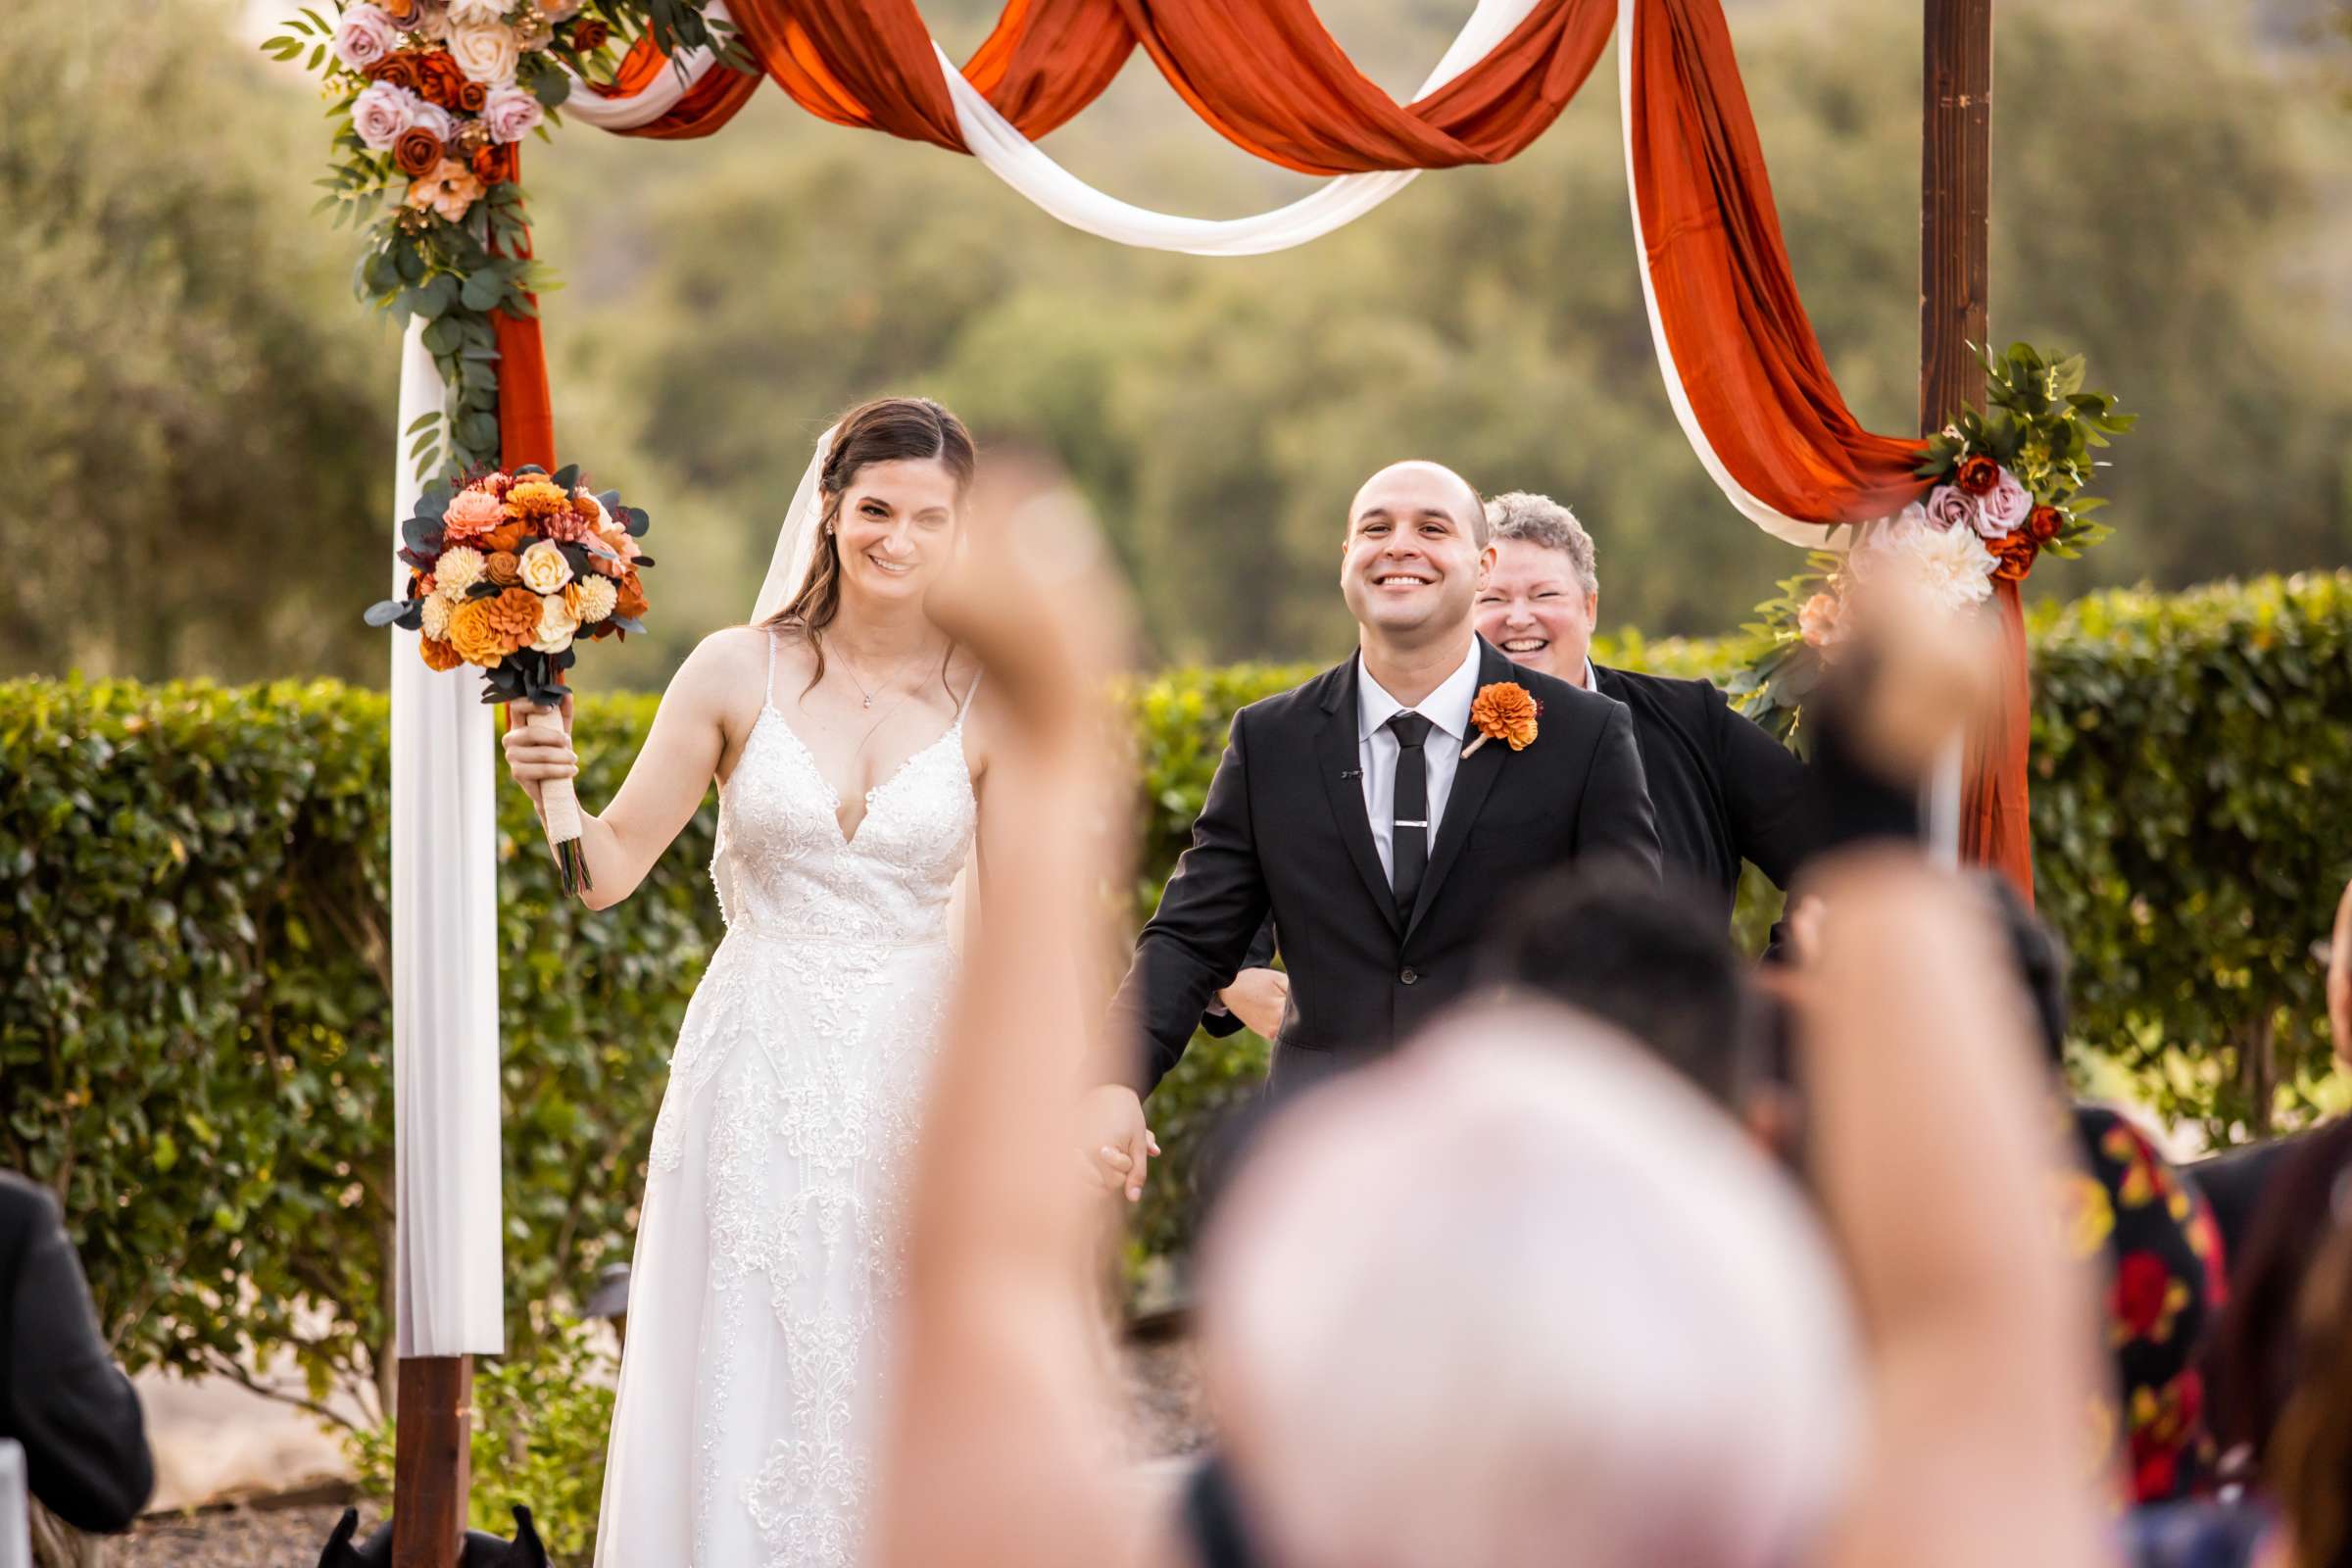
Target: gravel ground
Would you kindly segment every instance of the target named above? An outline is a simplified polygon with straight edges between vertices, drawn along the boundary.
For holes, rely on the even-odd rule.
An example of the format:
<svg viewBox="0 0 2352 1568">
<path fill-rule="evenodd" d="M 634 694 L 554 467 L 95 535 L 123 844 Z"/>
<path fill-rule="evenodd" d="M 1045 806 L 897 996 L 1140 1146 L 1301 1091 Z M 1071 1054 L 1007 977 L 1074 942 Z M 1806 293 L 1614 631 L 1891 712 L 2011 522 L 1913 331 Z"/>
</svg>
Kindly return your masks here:
<svg viewBox="0 0 2352 1568">
<path fill-rule="evenodd" d="M 115 1547 L 107 1568 L 312 1568 L 342 1511 L 340 1503 L 283 1507 L 251 1506 L 148 1516 Z M 1189 1341 L 1175 1340 L 1129 1348 L 1124 1371 L 1134 1413 L 1138 1453 L 1153 1459 L 1196 1452 L 1206 1440 L 1196 1362 Z M 363 1502 L 360 1540 L 379 1521 L 381 1509 Z"/>
<path fill-rule="evenodd" d="M 245 1508 L 152 1516 L 140 1522 L 126 1542 L 117 1545 L 109 1568 L 315 1568 L 319 1553 L 344 1509 L 338 1505 L 311 1505 L 285 1508 Z M 380 1519 L 380 1509 L 363 1503 L 360 1540 Z"/>
</svg>

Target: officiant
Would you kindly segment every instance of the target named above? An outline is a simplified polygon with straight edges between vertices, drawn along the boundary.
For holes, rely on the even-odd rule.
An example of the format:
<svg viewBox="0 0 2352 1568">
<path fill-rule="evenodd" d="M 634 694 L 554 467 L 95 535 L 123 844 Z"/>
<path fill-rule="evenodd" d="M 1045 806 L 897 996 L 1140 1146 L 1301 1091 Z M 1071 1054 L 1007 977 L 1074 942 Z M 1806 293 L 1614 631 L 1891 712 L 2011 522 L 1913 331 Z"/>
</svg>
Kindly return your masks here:
<svg viewBox="0 0 2352 1568">
<path fill-rule="evenodd" d="M 1514 491 L 1485 503 L 1495 559 L 1475 604 L 1476 630 L 1516 663 L 1612 699 L 1629 709 L 1653 808 L 1664 864 L 1684 885 L 1714 898 L 1727 923 L 1733 911 L 1743 859 L 1752 862 L 1778 886 L 1787 887 L 1808 845 L 1800 761 L 1772 736 L 1732 709 L 1721 690 L 1708 680 L 1636 672 L 1594 663 L 1590 655 L 1600 596 L 1594 541 L 1570 509 L 1545 496 Z M 1244 970 L 1223 990 L 1202 1024 L 1212 1036 L 1227 1036 L 1246 1025 L 1270 1038 L 1280 1022 L 1288 992 L 1287 976 L 1269 967 L 1276 940 L 1269 924 L 1254 943 Z"/>
</svg>

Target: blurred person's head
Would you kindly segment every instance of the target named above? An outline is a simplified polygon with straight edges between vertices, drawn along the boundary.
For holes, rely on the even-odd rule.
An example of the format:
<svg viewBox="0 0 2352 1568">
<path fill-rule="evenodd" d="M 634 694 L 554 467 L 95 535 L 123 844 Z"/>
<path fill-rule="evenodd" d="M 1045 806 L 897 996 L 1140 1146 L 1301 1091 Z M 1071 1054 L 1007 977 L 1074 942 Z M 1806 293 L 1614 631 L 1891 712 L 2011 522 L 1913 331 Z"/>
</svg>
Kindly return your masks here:
<svg viewBox="0 0 2352 1568">
<path fill-rule="evenodd" d="M 1468 631 L 1473 602 L 1492 561 L 1485 511 L 1476 490 L 1458 474 L 1433 462 L 1409 461 L 1384 467 L 1365 481 L 1350 504 L 1341 578 L 1343 594 L 1367 645 L 1408 651 L 1443 645 Z"/>
<path fill-rule="evenodd" d="M 1478 632 L 1516 662 L 1581 686 L 1597 615 L 1598 587 L 1594 544 L 1573 513 L 1545 496 L 1513 491 L 1494 498 L 1486 506 L 1496 557 L 1477 601 Z"/>
<path fill-rule="evenodd" d="M 1796 1560 L 1844 1490 L 1857 1433 L 1857 1363 L 1848 1306 L 1829 1246 L 1794 1187 L 1696 1093 L 1609 1027 L 1547 1004 L 1464 1009 L 1390 1059 L 1335 1082 L 1284 1112 L 1238 1179 L 1202 1251 L 1204 1365 L 1238 1493 L 1268 1559 L 1292 1568 L 1502 1568 L 1572 1561 L 1593 1568 L 1764 1568 Z"/>
<path fill-rule="evenodd" d="M 2062 1062 L 2069 1019 L 2068 990 L 2071 959 L 2061 937 L 2032 909 L 2008 876 L 1988 870 L 1974 873 L 1972 878 L 1993 908 L 2019 984 L 2030 1001 L 2044 1054 L 2053 1067 Z"/>
<path fill-rule="evenodd" d="M 2273 1439 L 2301 1374 L 2297 1341 L 2297 1313 L 2313 1264 L 2330 1235 L 2352 1214 L 2352 1120 L 2337 1120 L 2312 1133 L 2264 1186 L 2260 1210 L 2242 1254 L 2230 1264 L 2230 1297 L 2212 1350 L 2212 1425 L 2231 1473 L 2250 1468 L 2268 1472 Z"/>
<path fill-rule="evenodd" d="M 1629 862 L 1609 862 L 1551 872 L 1523 888 L 1507 903 L 1489 930 L 1481 959 L 1484 979 L 1541 992 L 1625 1031 L 1731 1114 L 1744 1116 L 1759 1076 L 1762 1053 L 1758 1017 L 1740 955 L 1731 943 L 1718 907 L 1678 878 L 1664 880 Z"/>
</svg>

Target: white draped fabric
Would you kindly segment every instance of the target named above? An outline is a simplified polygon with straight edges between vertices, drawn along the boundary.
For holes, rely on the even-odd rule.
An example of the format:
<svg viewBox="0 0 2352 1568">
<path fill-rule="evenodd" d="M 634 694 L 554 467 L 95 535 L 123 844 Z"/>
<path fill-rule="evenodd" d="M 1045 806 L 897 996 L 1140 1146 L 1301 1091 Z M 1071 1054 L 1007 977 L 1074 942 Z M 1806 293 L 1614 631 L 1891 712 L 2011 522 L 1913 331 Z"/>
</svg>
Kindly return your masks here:
<svg viewBox="0 0 2352 1568">
<path fill-rule="evenodd" d="M 419 658 L 419 633 L 394 629 L 391 656 L 391 995 L 395 1074 L 397 1353 L 403 1357 L 503 1352 L 498 973 L 494 728 L 477 668 L 431 671 Z M 404 340 L 398 428 L 443 407 L 443 384 L 416 318 Z M 395 541 L 421 489 L 405 450 L 396 446 Z M 395 562 L 393 594 L 406 595 L 409 568 Z"/>
</svg>

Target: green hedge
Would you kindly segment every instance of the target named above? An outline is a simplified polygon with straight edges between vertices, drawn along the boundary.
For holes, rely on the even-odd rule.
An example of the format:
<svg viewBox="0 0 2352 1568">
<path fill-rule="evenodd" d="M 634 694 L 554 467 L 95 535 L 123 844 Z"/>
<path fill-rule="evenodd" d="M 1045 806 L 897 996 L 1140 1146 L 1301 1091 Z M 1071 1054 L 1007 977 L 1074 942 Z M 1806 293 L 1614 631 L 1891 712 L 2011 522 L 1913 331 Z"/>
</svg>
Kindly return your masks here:
<svg viewBox="0 0 2352 1568">
<path fill-rule="evenodd" d="M 130 1363 L 219 1369 L 245 1344 L 297 1345 L 315 1385 L 370 1385 L 383 1372 L 391 1148 L 385 991 L 385 699 L 326 683 L 236 689 L 41 680 L 0 684 L 0 1159 L 63 1193 L 111 1333 Z M 2158 595 L 2107 594 L 2036 614 L 2035 827 L 2043 906 L 2075 945 L 2084 1069 L 2135 1082 L 2170 1114 L 2202 1122 L 2217 1140 L 2304 1115 L 2328 1092 L 2320 975 L 2310 952 L 2352 866 L 2352 572 Z M 626 1245 L 665 1060 L 688 994 L 720 931 L 706 877 L 711 818 L 704 812 L 622 911 L 599 917 L 563 901 L 519 792 L 504 789 L 501 854 L 508 1298 L 518 1342 L 532 1335 L 526 1305 L 572 1293 Z M 1136 686 L 1144 857 L 1136 906 L 1146 909 L 1190 829 L 1235 708 L 1298 678 L 1296 667 L 1174 671 Z M 1184 1153 L 1202 1124 L 1262 1071 L 1265 1046 L 1246 1036 L 1194 1050 L 1153 1103 L 1168 1148 L 1137 1233 L 1148 1251 L 1182 1248 Z M 578 717 L 588 800 L 609 799 L 645 733 L 653 698 L 586 699 Z M 1725 645 L 1624 641 L 1603 656 L 1675 672 L 1724 667 Z"/>
</svg>

